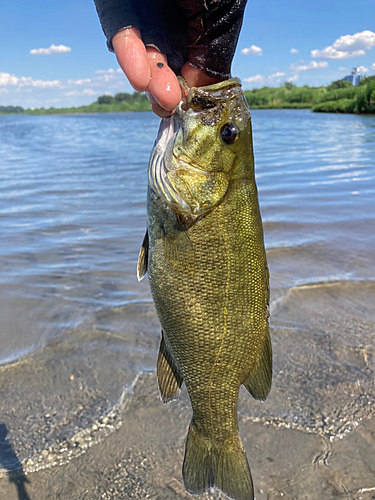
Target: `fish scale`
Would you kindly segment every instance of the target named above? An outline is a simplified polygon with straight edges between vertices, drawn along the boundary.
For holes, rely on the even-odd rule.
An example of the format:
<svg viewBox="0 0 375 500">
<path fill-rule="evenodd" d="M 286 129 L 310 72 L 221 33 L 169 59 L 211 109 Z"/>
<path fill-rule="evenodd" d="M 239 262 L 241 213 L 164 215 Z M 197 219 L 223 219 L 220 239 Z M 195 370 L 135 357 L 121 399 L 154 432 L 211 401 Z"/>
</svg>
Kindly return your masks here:
<svg viewBox="0 0 375 500">
<path fill-rule="evenodd" d="M 166 144 L 157 142 L 150 161 L 150 170 L 165 169 L 158 179 L 167 178 L 163 186 L 149 181 L 147 208 L 148 212 L 148 237 L 140 255 L 140 279 L 147 269 L 152 294 L 163 331 L 157 370 L 162 399 L 166 402 L 176 398 L 183 379 L 191 401 L 193 414 L 187 438 L 183 472 L 185 487 L 189 493 L 200 494 L 214 486 L 236 500 L 252 500 L 253 492 L 251 474 L 238 432 L 237 403 L 241 383 L 258 399 L 265 399 L 270 389 L 272 367 L 268 322 L 269 280 L 263 238 L 263 232 L 255 182 L 250 115 L 237 78 L 206 87 L 188 89 L 181 80 L 184 98 L 177 111 L 173 124 L 178 126 Z M 171 204 L 168 189 L 172 189 L 182 200 L 181 205 Z M 162 158 L 158 157 L 164 151 L 170 150 Z M 161 131 L 168 125 L 164 121 Z"/>
</svg>

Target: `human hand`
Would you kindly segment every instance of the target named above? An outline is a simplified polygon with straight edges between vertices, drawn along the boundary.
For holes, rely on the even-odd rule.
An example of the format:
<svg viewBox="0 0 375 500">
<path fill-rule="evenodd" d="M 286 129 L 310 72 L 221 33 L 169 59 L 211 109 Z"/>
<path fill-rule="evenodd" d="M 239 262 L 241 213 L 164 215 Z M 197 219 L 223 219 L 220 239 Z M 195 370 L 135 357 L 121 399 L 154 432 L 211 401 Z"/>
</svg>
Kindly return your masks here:
<svg viewBox="0 0 375 500">
<path fill-rule="evenodd" d="M 231 77 L 231 65 L 241 28 L 246 0 L 141 0 L 94 0 L 106 39 L 109 50 L 115 52 L 119 63 L 135 90 L 146 92 L 154 112 L 163 118 L 172 115 L 181 97 L 180 88 L 176 74 L 181 74 L 189 87 L 209 85 Z"/>
<path fill-rule="evenodd" d="M 143 42 L 138 28 L 132 27 L 120 31 L 113 37 L 112 42 L 118 62 L 132 86 L 136 91 L 141 92 L 145 91 L 150 102 L 153 111 L 158 115 L 164 118 L 168 117 L 172 114 L 174 109 L 179 103 L 181 96 L 180 86 L 176 76 L 168 66 L 166 56 L 152 47 L 146 47 Z"/>
<path fill-rule="evenodd" d="M 180 86 L 176 75 L 168 65 L 166 56 L 153 47 L 146 47 L 143 42 L 139 31 L 135 26 L 120 31 L 112 38 L 112 42 L 118 62 L 133 88 L 139 92 L 146 92 L 153 111 L 162 118 L 167 118 L 172 115 L 181 98 Z M 194 67 L 189 63 L 185 63 L 181 69 L 181 73 L 189 87 L 209 85 L 217 82 L 222 79 L 209 77 L 203 70 Z"/>
</svg>

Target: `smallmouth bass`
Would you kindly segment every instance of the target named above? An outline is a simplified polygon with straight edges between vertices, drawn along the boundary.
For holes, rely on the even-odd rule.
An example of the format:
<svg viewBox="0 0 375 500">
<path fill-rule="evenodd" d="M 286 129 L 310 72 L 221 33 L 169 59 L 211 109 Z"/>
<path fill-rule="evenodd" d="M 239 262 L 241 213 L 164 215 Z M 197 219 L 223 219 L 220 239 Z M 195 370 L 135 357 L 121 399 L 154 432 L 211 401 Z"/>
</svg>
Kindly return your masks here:
<svg viewBox="0 0 375 500">
<path fill-rule="evenodd" d="M 239 434 L 237 416 L 237 402 L 241 383 L 256 399 L 265 400 L 271 387 L 272 369 L 272 356 L 268 322 L 269 312 L 269 280 L 255 178 L 250 114 L 238 79 L 235 78 L 209 86 L 189 89 L 181 78 L 182 98 L 174 116 L 162 121 L 149 164 L 149 180 L 147 204 L 148 228 L 140 253 L 137 272 L 139 280 L 148 272 L 151 290 L 162 329 L 162 336 L 157 366 L 157 375 L 161 397 L 164 403 L 177 398 L 184 380 L 192 404 L 193 414 L 188 433 L 183 468 L 183 481 L 188 492 L 197 496 L 214 486 L 233 499 L 250 500 L 254 497 L 251 474 Z"/>
</svg>

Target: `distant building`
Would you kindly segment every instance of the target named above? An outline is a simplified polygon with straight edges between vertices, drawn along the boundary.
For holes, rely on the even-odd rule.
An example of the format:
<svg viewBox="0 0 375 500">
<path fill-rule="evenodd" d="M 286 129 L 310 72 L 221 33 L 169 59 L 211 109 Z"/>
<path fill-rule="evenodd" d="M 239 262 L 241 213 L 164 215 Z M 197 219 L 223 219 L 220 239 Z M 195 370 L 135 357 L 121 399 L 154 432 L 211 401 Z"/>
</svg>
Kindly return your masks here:
<svg viewBox="0 0 375 500">
<path fill-rule="evenodd" d="M 361 78 L 361 75 L 357 74 L 359 73 L 359 69 L 360 68 L 356 67 L 352 69 L 351 75 L 346 76 L 344 79 L 345 80 L 350 82 L 354 85 L 352 86 L 358 86 Z"/>
</svg>

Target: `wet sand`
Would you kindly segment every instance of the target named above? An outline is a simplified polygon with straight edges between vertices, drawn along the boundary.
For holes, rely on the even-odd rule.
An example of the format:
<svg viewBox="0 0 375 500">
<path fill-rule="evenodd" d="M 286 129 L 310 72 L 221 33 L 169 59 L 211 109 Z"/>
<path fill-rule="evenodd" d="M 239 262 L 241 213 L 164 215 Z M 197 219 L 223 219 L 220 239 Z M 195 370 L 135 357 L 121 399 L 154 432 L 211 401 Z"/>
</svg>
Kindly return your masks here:
<svg viewBox="0 0 375 500">
<path fill-rule="evenodd" d="M 274 352 L 274 385 L 266 403 L 255 402 L 242 388 L 239 403 L 239 419 L 242 439 L 251 466 L 257 499 L 375 499 L 375 404 L 373 340 L 375 321 L 375 283 L 359 282 L 315 283 L 294 288 L 273 298 L 272 333 Z M 15 456 L 22 457 L 23 476 L 16 477 L 3 469 L 0 481 L 0 499 L 51 499 L 178 499 L 189 498 L 183 487 L 181 475 L 185 437 L 191 414 L 188 397 L 184 389 L 178 401 L 163 406 L 159 397 L 155 373 L 139 373 L 135 380 L 121 365 L 122 350 L 107 349 L 103 352 L 99 339 L 110 333 L 93 327 L 90 334 L 91 355 L 84 349 L 74 355 L 74 342 L 65 346 L 65 361 L 59 346 L 60 366 L 53 363 L 54 379 L 40 395 L 41 380 L 48 380 L 46 371 L 52 362 L 54 345 L 48 346 L 44 357 L 37 353 L 33 363 L 26 361 L 3 366 L 0 373 L 1 403 L 4 424 L 10 428 L 18 425 L 12 444 Z M 142 309 L 120 308 L 108 314 L 116 325 L 127 324 L 131 344 L 150 348 L 150 357 L 156 359 L 158 339 L 158 323 L 151 305 L 143 305 Z M 18 416 L 4 413 L 6 402 L 2 397 L 12 393 L 12 387 L 5 387 L 4 380 L 12 384 L 17 392 L 22 385 L 29 396 L 18 395 Z M 129 383 L 116 405 L 107 409 L 100 405 L 114 388 L 113 376 L 119 377 L 119 385 L 128 377 Z M 142 333 L 135 328 L 131 336 L 131 314 L 143 317 L 143 325 L 151 334 Z M 97 414 L 84 415 L 85 405 L 92 410 L 94 399 L 98 402 Z M 116 370 L 100 373 L 97 366 L 113 368 L 116 362 Z M 54 415 L 43 412 L 52 407 L 58 410 Z M 206 498 L 225 498 L 216 492 Z M 83 335 L 90 335 L 86 325 Z M 97 380 L 90 380 L 93 373 Z"/>
<path fill-rule="evenodd" d="M 183 393 L 180 401 L 164 407 L 159 400 L 154 375 L 145 375 L 138 381 L 136 395 L 122 416 L 123 425 L 79 457 L 64 464 L 27 475 L 26 490 L 30 499 L 46 500 L 53 499 L 147 499 L 180 499 L 189 498 L 184 489 L 181 478 L 184 439 L 190 415 L 187 395 Z M 345 499 L 371 499 L 375 497 L 374 478 L 375 425 L 373 420 L 364 419 L 357 428 L 344 439 L 331 442 L 322 435 L 271 424 L 265 425 L 240 415 L 240 427 L 245 449 L 250 461 L 257 499 L 307 499 L 311 500 L 340 498 Z M 16 485 L 4 480 L 0 484 L 0 498 L 14 500 L 19 498 Z M 225 498 L 217 493 L 212 495 L 206 494 L 207 498 Z M 241 400 L 248 395 L 242 394 Z"/>
</svg>

